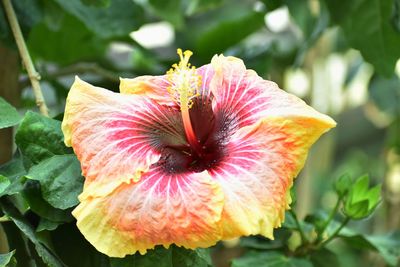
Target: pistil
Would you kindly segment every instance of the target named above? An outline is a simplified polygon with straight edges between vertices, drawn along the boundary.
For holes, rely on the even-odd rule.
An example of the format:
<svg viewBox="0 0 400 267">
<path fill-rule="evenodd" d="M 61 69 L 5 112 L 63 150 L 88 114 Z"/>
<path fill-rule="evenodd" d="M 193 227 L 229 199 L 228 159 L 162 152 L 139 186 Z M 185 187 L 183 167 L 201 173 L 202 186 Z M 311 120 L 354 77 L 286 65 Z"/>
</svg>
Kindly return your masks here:
<svg viewBox="0 0 400 267">
<path fill-rule="evenodd" d="M 197 138 L 192 126 L 190 116 L 189 109 L 187 106 L 184 108 L 181 107 L 181 114 L 183 122 L 186 138 L 192 149 L 200 156 L 202 155 L 202 148 L 200 143 L 198 139 Z"/>
<path fill-rule="evenodd" d="M 197 74 L 196 70 L 194 66 L 190 66 L 189 59 L 193 52 L 187 50 L 183 53 L 181 49 L 178 49 L 177 52 L 180 57 L 180 61 L 178 64 L 174 64 L 171 69 L 167 73 L 167 78 L 170 83 L 168 90 L 171 95 L 181 108 L 181 114 L 183 122 L 186 138 L 192 149 L 200 156 L 202 155 L 202 148 L 196 136 L 191 122 L 189 110 L 193 104 L 193 99 L 200 95 L 199 90 L 201 83 L 201 76 Z"/>
</svg>

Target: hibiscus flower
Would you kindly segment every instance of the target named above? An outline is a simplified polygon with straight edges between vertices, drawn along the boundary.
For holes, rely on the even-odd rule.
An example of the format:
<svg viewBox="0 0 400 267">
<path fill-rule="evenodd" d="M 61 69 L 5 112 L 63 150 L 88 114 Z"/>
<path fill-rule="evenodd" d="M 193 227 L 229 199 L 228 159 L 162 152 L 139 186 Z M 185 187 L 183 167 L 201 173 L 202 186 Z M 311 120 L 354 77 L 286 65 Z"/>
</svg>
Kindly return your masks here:
<svg viewBox="0 0 400 267">
<path fill-rule="evenodd" d="M 85 180 L 83 192 L 79 197 L 80 203 L 73 212 L 79 229 L 88 241 L 101 252 L 113 257 L 123 257 L 138 251 L 142 254 L 158 245 L 169 247 L 172 243 L 186 248 L 209 247 L 220 241 L 243 236 L 259 234 L 273 239 L 273 229 L 280 226 L 291 201 L 289 191 L 294 179 L 304 164 L 309 147 L 325 132 L 336 125 L 330 117 L 316 111 L 298 98 L 283 91 L 273 82 L 262 79 L 253 70 L 248 70 L 240 59 L 234 57 L 214 56 L 209 64 L 196 69 L 188 63 L 191 52 L 178 50 L 181 61 L 163 76 L 143 76 L 132 79 L 121 79 L 120 94 L 88 84 L 77 77 L 68 95 L 62 127 L 66 145 L 72 146 L 80 162 Z"/>
</svg>

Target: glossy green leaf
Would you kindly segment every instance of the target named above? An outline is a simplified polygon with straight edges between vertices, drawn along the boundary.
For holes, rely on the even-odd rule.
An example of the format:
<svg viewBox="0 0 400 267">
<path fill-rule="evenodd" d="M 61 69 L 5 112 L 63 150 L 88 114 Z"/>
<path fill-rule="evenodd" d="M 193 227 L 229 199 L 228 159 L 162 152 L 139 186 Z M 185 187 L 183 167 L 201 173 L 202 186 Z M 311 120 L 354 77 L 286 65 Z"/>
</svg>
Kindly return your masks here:
<svg viewBox="0 0 400 267">
<path fill-rule="evenodd" d="M 14 107 L 7 102 L 1 97 L 0 98 L 0 129 L 10 127 L 16 125 L 20 122 L 22 118 Z"/>
<path fill-rule="evenodd" d="M 49 247 L 42 242 L 38 237 L 35 232 L 32 226 L 19 212 L 11 203 L 0 202 L 0 206 L 5 214 L 10 218 L 19 229 L 35 246 L 36 251 L 44 262 L 50 267 L 66 267 L 64 263 L 56 256 L 50 251 Z"/>
<path fill-rule="evenodd" d="M 340 235 L 344 241 L 354 248 L 374 250 L 378 252 L 383 258 L 389 266 L 395 266 L 399 263 L 400 257 L 400 231 L 397 231 L 382 235 L 375 235 L 371 236 L 359 234 L 349 231 L 343 231 Z"/>
<path fill-rule="evenodd" d="M 368 236 L 367 239 L 379 252 L 380 254 L 390 266 L 395 266 L 400 263 L 400 231 L 396 231 L 398 232 L 393 232 L 388 234 L 382 235 L 372 236 Z"/>
<path fill-rule="evenodd" d="M 84 237 L 79 231 L 74 223 L 60 225 L 56 230 L 49 232 L 54 249 L 57 254 L 68 267 L 110 267 L 109 258 L 105 255 L 97 251 Z M 138 265 L 133 267 L 139 267 Z"/>
<path fill-rule="evenodd" d="M 350 45 L 360 51 L 365 60 L 373 64 L 377 72 L 386 76 L 390 76 L 393 74 L 395 65 L 400 56 L 400 33 L 395 30 L 391 22 L 391 18 L 394 6 L 393 1 L 383 0 L 365 0 L 343 1 L 339 4 L 334 0 L 326 0 L 331 14 L 334 19 L 339 22 Z"/>
<path fill-rule="evenodd" d="M 2 195 L 10 184 L 11 184 L 10 180 L 6 177 L 0 174 L 0 195 Z"/>
<path fill-rule="evenodd" d="M 38 225 L 36 229 L 36 232 L 39 232 L 47 230 L 48 231 L 52 231 L 56 229 L 60 224 L 59 222 L 55 222 L 44 218 L 40 218 L 39 224 Z"/>
<path fill-rule="evenodd" d="M 232 261 L 232 267 L 256 267 L 254 266 L 261 267 L 313 267 L 312 263 L 309 260 L 301 258 L 288 257 L 283 254 L 279 252 L 263 252 L 265 251 L 259 252 L 252 251 L 247 253 L 243 256 Z"/>
<path fill-rule="evenodd" d="M 252 249 L 268 250 L 275 249 L 279 249 L 284 247 L 288 244 L 288 240 L 291 236 L 292 232 L 287 229 L 283 228 L 279 228 L 274 231 L 274 240 L 271 240 L 261 236 L 256 236 L 242 237 L 240 240 L 240 246 Z"/>
<path fill-rule="evenodd" d="M 12 258 L 15 253 L 15 251 L 11 251 L 11 252 L 3 254 L 0 254 L 0 266 L 10 266 Z"/>
<path fill-rule="evenodd" d="M 49 23 L 44 22 L 35 27 L 29 36 L 28 44 L 31 49 L 31 53 L 38 58 L 55 62 L 62 64 L 70 64 L 78 61 L 87 60 L 92 60 L 103 56 L 108 42 L 103 40 L 87 29 L 83 23 L 76 18 L 70 15 L 58 15 L 62 17 L 57 28 L 48 25 Z M 46 42 L 42 42 L 45 38 Z"/>
<path fill-rule="evenodd" d="M 78 204 L 78 196 L 82 191 L 84 178 L 81 175 L 81 171 L 80 164 L 75 155 L 70 154 L 68 155 L 56 155 L 41 162 L 31 168 L 26 176 L 29 179 L 40 181 L 42 195 L 44 199 L 54 207 L 61 209 L 66 209 L 74 206 Z"/>
<path fill-rule="evenodd" d="M 310 259 L 314 266 L 315 267 L 340 267 L 341 265 L 337 254 L 336 254 L 332 251 L 326 248 L 321 249 L 310 252 Z"/>
<path fill-rule="evenodd" d="M 39 182 L 31 180 L 26 181 L 23 189 L 22 194 L 25 200 L 28 204 L 30 209 L 38 215 L 48 220 L 61 223 L 64 222 L 69 222 L 73 220 L 73 218 L 71 214 L 71 210 L 63 210 L 55 208 L 52 206 L 42 198 L 42 195 Z"/>
<path fill-rule="evenodd" d="M 14 156 L 12 160 L 0 166 L 0 175 L 7 177 L 11 183 L 5 190 L 1 195 L 12 195 L 22 191 L 23 187 L 23 183 L 21 177 L 26 174 L 26 171 L 23 165 L 23 162 L 22 157 L 18 151 Z"/>
<path fill-rule="evenodd" d="M 65 146 L 63 140 L 64 138 L 61 129 L 61 122 L 43 116 L 37 113 L 31 112 L 27 112 L 16 133 L 16 142 L 25 159 L 27 159 L 29 165 L 36 164 L 45 159 L 57 155 L 69 154 L 72 153 L 72 149 Z"/>
<path fill-rule="evenodd" d="M 148 251 L 145 255 L 141 255 L 138 253 L 126 257 L 122 259 L 112 258 L 110 259 L 111 267 L 128 267 L 132 266 L 149 267 L 157 266 L 160 267 L 206 267 L 211 266 L 211 261 L 208 249 L 199 249 L 193 250 L 172 246 L 168 249 L 159 246 L 152 250 Z"/>
<path fill-rule="evenodd" d="M 144 13 L 142 8 L 133 1 L 119 0 L 114 0 L 110 1 L 110 5 L 106 8 L 90 6 L 87 6 L 79 0 L 71 0 L 67 1 L 61 0 L 52 0 L 57 2 L 61 7 L 69 13 L 77 18 L 85 24 L 87 28 L 94 32 L 97 35 L 103 38 L 107 38 L 119 36 L 125 36 L 139 27 L 142 23 Z"/>
</svg>

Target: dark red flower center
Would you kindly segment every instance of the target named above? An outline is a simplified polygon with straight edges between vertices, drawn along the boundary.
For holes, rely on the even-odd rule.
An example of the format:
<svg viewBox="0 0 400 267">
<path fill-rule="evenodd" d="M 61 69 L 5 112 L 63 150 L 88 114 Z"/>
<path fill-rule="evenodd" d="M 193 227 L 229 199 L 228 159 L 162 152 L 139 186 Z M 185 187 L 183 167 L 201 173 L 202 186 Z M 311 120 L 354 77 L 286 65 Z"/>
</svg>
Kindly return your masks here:
<svg viewBox="0 0 400 267">
<path fill-rule="evenodd" d="M 194 100 L 194 104 L 190 110 L 190 117 L 197 140 L 199 144 L 200 150 L 194 148 L 188 143 L 185 145 L 173 145 L 169 144 L 164 146 L 161 151 L 161 160 L 156 164 L 163 166 L 168 173 L 199 172 L 213 168 L 222 160 L 225 155 L 225 148 L 230 135 L 234 130 L 236 124 L 234 119 L 230 119 L 226 112 L 213 112 L 211 105 L 211 100 L 202 100 L 200 96 Z M 183 131 L 181 135 L 186 135 Z"/>
</svg>

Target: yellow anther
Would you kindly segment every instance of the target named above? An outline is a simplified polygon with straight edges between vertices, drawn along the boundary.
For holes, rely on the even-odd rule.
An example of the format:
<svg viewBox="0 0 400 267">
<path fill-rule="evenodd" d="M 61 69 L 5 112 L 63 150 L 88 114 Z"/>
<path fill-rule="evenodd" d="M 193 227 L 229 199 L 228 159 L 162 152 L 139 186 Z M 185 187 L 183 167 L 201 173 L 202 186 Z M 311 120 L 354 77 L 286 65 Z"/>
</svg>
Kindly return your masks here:
<svg viewBox="0 0 400 267">
<path fill-rule="evenodd" d="M 176 102 L 181 106 L 181 109 L 191 108 L 193 104 L 193 98 L 199 96 L 199 89 L 202 83 L 201 76 L 196 73 L 196 68 L 189 63 L 189 60 L 193 53 L 188 50 L 182 52 L 181 48 L 176 51 L 180 58 L 180 62 L 177 64 L 173 64 L 171 69 L 167 73 L 167 78 L 170 83 L 170 85 L 167 89 Z"/>
</svg>

